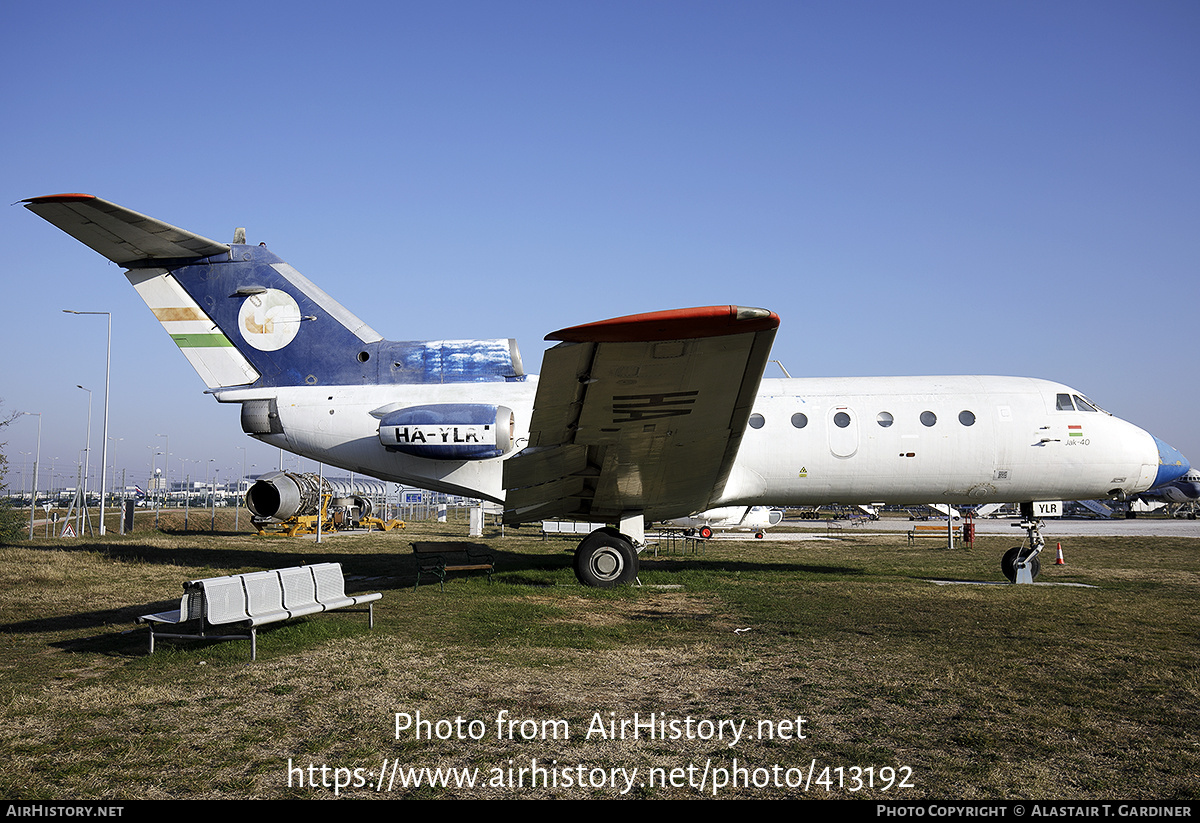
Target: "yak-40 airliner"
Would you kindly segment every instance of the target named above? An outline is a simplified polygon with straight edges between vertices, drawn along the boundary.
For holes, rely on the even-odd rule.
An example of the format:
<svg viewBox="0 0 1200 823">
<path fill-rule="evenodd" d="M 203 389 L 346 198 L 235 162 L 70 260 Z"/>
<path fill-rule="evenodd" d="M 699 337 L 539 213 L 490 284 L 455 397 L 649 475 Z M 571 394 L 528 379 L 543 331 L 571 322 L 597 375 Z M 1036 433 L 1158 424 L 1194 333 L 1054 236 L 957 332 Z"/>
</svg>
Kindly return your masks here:
<svg viewBox="0 0 1200 823">
<path fill-rule="evenodd" d="M 247 244 L 240 229 L 231 244 L 214 241 L 86 194 L 58 194 L 23 201 L 30 210 L 129 271 L 125 274 L 220 403 L 241 403 L 241 427 L 253 438 L 323 463 L 393 482 L 501 503 L 508 523 L 564 518 L 611 524 L 584 537 L 575 553 L 575 572 L 584 585 L 611 586 L 635 580 L 644 524 L 727 506 L 786 506 L 824 504 L 1021 502 L 1028 540 L 1006 553 L 1001 567 L 1010 580 L 1032 580 L 1043 544 L 1033 502 L 1126 497 L 1183 477 L 1190 465 L 1180 453 L 1141 429 L 1105 412 L 1078 390 L 1041 379 L 985 376 L 763 379 L 779 317 L 766 309 L 722 306 L 662 311 L 607 320 L 551 332 L 540 376 L 526 375 L 514 340 L 388 341 L 264 246 Z M 286 517 L 299 492 L 283 473 L 255 484 L 254 510 Z"/>
</svg>

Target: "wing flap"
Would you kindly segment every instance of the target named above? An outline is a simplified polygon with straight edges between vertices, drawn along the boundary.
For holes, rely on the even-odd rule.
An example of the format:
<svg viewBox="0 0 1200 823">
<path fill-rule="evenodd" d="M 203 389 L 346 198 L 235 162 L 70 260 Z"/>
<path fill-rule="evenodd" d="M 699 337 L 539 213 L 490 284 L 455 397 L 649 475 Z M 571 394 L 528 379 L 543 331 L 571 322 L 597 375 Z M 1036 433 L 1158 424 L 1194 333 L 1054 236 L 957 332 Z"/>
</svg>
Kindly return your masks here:
<svg viewBox="0 0 1200 823">
<path fill-rule="evenodd" d="M 140 261 L 201 258 L 228 253 L 229 246 L 173 226 L 93 196 L 85 194 L 58 194 L 23 200 L 28 209 L 112 261 L 127 267 Z"/>
<path fill-rule="evenodd" d="M 543 358 L 543 368 L 539 379 L 535 402 L 538 418 L 538 427 L 536 431 L 531 429 L 529 442 L 531 447 L 548 446 L 571 442 L 571 430 L 578 420 L 595 346 L 584 344 L 569 345 L 562 344 L 547 351 Z M 542 379 L 547 373 L 555 376 L 550 380 Z"/>
<path fill-rule="evenodd" d="M 511 500 L 506 500 L 505 518 L 507 522 L 517 523 L 559 517 L 570 517 L 572 512 L 583 506 L 587 496 L 583 478 L 565 477 L 540 486 L 533 490 L 517 490 Z"/>
<path fill-rule="evenodd" d="M 587 448 L 583 446 L 567 445 L 558 445 L 549 447 L 528 447 L 505 463 L 505 479 L 515 489 L 525 489 L 547 482 L 546 478 L 584 477 L 587 473 Z"/>
<path fill-rule="evenodd" d="M 762 310 L 725 306 L 638 315 L 567 329 L 547 337 L 564 341 L 546 353 L 530 426 L 530 447 L 505 463 L 506 519 L 523 523 L 534 511 L 554 510 L 558 516 L 611 520 L 629 512 L 642 511 L 648 519 L 664 519 L 705 509 L 720 492 L 731 470 L 778 324 L 778 316 Z"/>
</svg>

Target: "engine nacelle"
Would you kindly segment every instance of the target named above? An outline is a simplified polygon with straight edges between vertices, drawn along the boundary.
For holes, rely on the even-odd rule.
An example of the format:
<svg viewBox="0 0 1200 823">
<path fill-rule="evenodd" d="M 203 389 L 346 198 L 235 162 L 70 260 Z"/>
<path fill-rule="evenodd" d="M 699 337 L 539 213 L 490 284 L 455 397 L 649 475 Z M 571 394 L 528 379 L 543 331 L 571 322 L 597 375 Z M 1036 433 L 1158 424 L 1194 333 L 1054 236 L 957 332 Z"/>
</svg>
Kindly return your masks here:
<svg viewBox="0 0 1200 823">
<path fill-rule="evenodd" d="M 305 473 L 275 472 L 267 475 L 260 476 L 246 493 L 246 504 L 252 514 L 258 517 L 286 520 L 294 516 L 318 514 L 322 491 L 329 492 L 329 484 L 316 474 Z"/>
<path fill-rule="evenodd" d="M 386 493 L 386 485 L 373 479 L 351 480 L 325 478 L 313 473 L 273 472 L 259 477 L 245 495 L 246 503 L 256 521 L 273 520 L 285 521 L 295 517 L 318 515 L 322 496 L 327 498 L 326 513 L 338 527 L 355 525 L 372 514 L 373 507 L 368 494 L 383 498 Z"/>
<path fill-rule="evenodd" d="M 510 451 L 514 443 L 515 417 L 510 409 L 503 406 L 483 404 L 432 404 L 398 409 L 385 414 L 380 420 L 379 439 L 385 448 L 411 455 L 436 460 L 478 460 L 498 457 Z"/>
</svg>

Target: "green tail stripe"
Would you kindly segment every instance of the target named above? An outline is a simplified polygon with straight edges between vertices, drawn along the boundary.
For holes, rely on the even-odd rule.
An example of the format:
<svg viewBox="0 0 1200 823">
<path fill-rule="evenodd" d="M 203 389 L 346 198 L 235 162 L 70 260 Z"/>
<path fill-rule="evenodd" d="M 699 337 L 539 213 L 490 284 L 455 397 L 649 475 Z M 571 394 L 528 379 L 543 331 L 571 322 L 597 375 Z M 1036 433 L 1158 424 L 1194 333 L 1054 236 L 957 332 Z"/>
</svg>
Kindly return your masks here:
<svg viewBox="0 0 1200 823">
<path fill-rule="evenodd" d="M 225 335 L 218 333 L 210 334 L 171 334 L 172 338 L 180 348 L 234 347 L 232 343 Z"/>
</svg>

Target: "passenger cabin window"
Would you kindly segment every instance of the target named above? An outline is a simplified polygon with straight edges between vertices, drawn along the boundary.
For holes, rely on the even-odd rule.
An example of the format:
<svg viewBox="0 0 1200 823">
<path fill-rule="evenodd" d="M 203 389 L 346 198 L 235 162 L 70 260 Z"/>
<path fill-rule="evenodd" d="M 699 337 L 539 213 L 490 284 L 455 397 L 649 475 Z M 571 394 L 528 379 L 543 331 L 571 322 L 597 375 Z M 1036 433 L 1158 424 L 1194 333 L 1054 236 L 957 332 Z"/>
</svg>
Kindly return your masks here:
<svg viewBox="0 0 1200 823">
<path fill-rule="evenodd" d="M 792 415 L 791 420 L 792 425 L 797 428 L 802 428 L 806 427 L 808 423 L 808 419 L 806 415 L 802 413 L 796 413 Z"/>
<path fill-rule="evenodd" d="M 923 411 L 920 416 L 921 424 L 927 427 L 931 427 L 935 425 L 937 421 L 936 414 L 931 411 Z"/>
<path fill-rule="evenodd" d="M 758 429 L 762 428 L 765 422 L 764 418 L 761 414 L 755 413 L 750 416 L 750 417 L 748 422 L 751 428 Z"/>
<path fill-rule="evenodd" d="M 891 413 L 884 411 L 877 414 L 877 422 L 880 427 L 886 428 L 891 426 L 894 422 L 894 418 Z"/>
<path fill-rule="evenodd" d="M 1056 409 L 1066 411 L 1074 411 L 1075 408 L 1071 398 L 1071 395 L 1066 393 L 1057 393 Z"/>
<path fill-rule="evenodd" d="M 959 413 L 958 419 L 962 426 L 968 427 L 973 425 L 976 421 L 976 417 L 972 411 L 964 410 Z"/>
<path fill-rule="evenodd" d="M 844 412 L 838 412 L 834 417 L 834 422 L 837 427 L 842 428 L 848 427 L 851 421 L 849 415 Z"/>
</svg>

